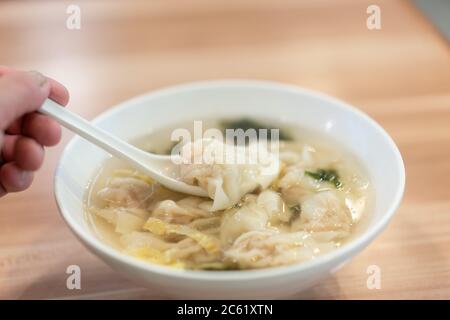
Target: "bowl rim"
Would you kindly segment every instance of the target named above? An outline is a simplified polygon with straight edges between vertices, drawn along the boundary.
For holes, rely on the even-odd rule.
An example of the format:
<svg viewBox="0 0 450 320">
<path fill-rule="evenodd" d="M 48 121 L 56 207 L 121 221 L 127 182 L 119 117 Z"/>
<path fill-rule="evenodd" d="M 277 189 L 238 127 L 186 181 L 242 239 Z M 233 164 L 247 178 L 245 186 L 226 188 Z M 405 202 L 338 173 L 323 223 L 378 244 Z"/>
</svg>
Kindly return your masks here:
<svg viewBox="0 0 450 320">
<path fill-rule="evenodd" d="M 270 81 L 234 79 L 189 82 L 167 87 L 148 92 L 126 100 L 112 107 L 94 118 L 91 123 L 97 123 L 132 105 L 148 100 L 185 91 L 202 90 L 220 87 L 243 87 L 275 90 L 282 91 L 310 96 L 330 103 L 346 112 L 354 113 L 380 134 L 388 145 L 395 156 L 399 182 L 392 202 L 381 219 L 371 224 L 359 235 L 343 246 L 331 252 L 319 256 L 311 260 L 288 265 L 261 269 L 221 271 L 188 270 L 178 269 L 147 262 L 125 254 L 104 243 L 91 232 L 79 225 L 72 217 L 69 211 L 65 206 L 59 190 L 59 179 L 62 167 L 72 148 L 81 138 L 77 136 L 73 137 L 63 150 L 54 175 L 54 195 L 60 214 L 71 230 L 89 249 L 102 258 L 107 257 L 146 272 L 155 273 L 159 275 L 185 279 L 207 281 L 253 280 L 287 275 L 313 269 L 321 265 L 325 265 L 333 261 L 340 263 L 346 261 L 368 245 L 387 225 L 400 205 L 403 197 L 405 186 L 405 169 L 401 153 L 393 140 L 385 130 L 374 120 L 361 110 L 339 99 L 326 94 L 294 85 Z"/>
</svg>

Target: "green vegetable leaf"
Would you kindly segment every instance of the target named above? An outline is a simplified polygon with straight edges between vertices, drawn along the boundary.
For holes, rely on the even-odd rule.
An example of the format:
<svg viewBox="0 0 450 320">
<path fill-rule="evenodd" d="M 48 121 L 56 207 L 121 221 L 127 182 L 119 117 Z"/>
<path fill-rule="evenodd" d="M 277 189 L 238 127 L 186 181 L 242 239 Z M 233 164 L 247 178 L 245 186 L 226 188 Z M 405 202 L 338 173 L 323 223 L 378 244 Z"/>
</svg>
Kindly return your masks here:
<svg viewBox="0 0 450 320">
<path fill-rule="evenodd" d="M 224 130 L 227 129 L 241 129 L 245 131 L 249 129 L 256 129 L 259 139 L 259 129 L 267 129 L 267 139 L 271 140 L 271 129 L 279 129 L 279 139 L 282 140 L 289 141 L 293 138 L 287 133 L 279 128 L 274 127 L 265 125 L 250 119 L 246 118 L 236 120 L 228 121 L 222 121 L 221 124 Z"/>
<path fill-rule="evenodd" d="M 298 216 L 301 212 L 301 208 L 300 204 L 295 204 L 297 205 L 292 206 L 289 208 L 293 214 L 297 215 Z"/>
<path fill-rule="evenodd" d="M 338 173 L 333 169 L 320 169 L 315 172 L 307 171 L 305 171 L 305 174 L 315 179 L 320 182 L 324 181 L 332 183 L 336 188 L 341 188 L 342 186 Z"/>
</svg>

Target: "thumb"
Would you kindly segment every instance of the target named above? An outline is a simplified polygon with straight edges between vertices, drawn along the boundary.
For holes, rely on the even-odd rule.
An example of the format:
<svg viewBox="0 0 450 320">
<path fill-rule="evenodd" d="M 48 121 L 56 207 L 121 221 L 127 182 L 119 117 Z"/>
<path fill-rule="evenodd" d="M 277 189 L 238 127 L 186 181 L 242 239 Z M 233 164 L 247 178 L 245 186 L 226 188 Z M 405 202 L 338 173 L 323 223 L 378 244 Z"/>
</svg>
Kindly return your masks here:
<svg viewBox="0 0 450 320">
<path fill-rule="evenodd" d="M 0 131 L 4 131 L 12 122 L 27 113 L 35 111 L 39 108 L 48 96 L 50 92 L 50 84 L 46 77 L 39 73 L 34 71 L 29 72 L 14 72 L 6 74 L 0 77 Z"/>
</svg>

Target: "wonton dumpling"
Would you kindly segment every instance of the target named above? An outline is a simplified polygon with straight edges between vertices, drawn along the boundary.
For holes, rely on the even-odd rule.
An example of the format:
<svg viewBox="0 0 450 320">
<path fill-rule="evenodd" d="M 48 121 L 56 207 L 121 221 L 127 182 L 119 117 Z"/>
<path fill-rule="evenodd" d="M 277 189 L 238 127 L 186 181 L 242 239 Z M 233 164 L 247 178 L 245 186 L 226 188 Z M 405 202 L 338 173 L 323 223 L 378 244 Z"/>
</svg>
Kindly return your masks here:
<svg viewBox="0 0 450 320">
<path fill-rule="evenodd" d="M 221 241 L 225 244 L 231 244 L 238 237 L 242 234 L 254 230 L 266 230 L 268 226 L 268 222 L 277 222 L 281 221 L 286 222 L 290 219 L 291 213 L 286 207 L 280 196 L 272 190 L 266 190 L 259 195 L 247 195 L 244 199 L 242 206 L 238 209 L 233 209 L 225 212 L 225 216 L 220 229 L 221 231 Z"/>
<path fill-rule="evenodd" d="M 108 182 L 107 186 L 100 190 L 97 195 L 98 195 L 99 199 L 103 201 L 112 207 L 138 207 L 143 208 L 147 199 L 153 194 L 153 188 L 149 184 L 139 179 L 131 177 L 114 177 Z"/>
<path fill-rule="evenodd" d="M 257 202 L 258 207 L 264 210 L 267 214 L 271 222 L 289 222 L 293 213 L 288 209 L 283 200 L 279 194 L 271 190 L 265 190 L 258 195 Z"/>
<path fill-rule="evenodd" d="M 180 167 L 181 176 L 184 182 L 194 185 L 198 185 L 202 188 L 207 191 L 209 196 L 214 200 L 211 210 L 215 211 L 229 208 L 236 204 L 246 194 L 260 187 L 264 189 L 268 187 L 278 175 L 279 171 L 279 161 L 277 157 L 268 151 L 266 145 L 261 142 L 253 143 L 246 146 L 235 146 L 227 144 L 211 139 L 202 139 L 185 145 L 182 150 L 181 155 L 185 161 Z"/>
<path fill-rule="evenodd" d="M 296 165 L 298 164 L 288 166 L 284 169 L 284 173 L 279 180 L 277 185 L 281 192 L 284 199 L 288 202 L 293 203 L 297 203 L 300 199 L 306 195 L 317 192 L 322 187 L 322 183 L 311 177 L 305 174 L 305 170 L 303 165 Z"/>
<path fill-rule="evenodd" d="M 252 230 L 263 230 L 266 228 L 269 218 L 266 212 L 257 208 L 256 201 L 257 196 L 253 195 L 247 195 L 244 204 L 240 209 L 233 209 L 226 212 L 220 229 L 220 237 L 223 244 L 232 244 L 236 238 L 242 234 Z"/>
<path fill-rule="evenodd" d="M 301 213 L 299 218 L 292 223 L 292 230 L 295 231 L 301 230 L 318 232 L 325 231 L 342 231 L 349 232 L 352 224 L 353 223 L 350 211 L 346 206 L 343 199 L 339 197 L 336 191 L 330 191 L 323 191 L 313 194 L 304 197 L 301 203 Z"/>
<path fill-rule="evenodd" d="M 133 231 L 140 230 L 145 222 L 146 214 L 145 212 L 141 212 L 141 210 L 133 208 L 128 209 L 126 208 L 104 208 L 100 209 L 92 207 L 94 208 L 89 209 L 97 216 L 102 218 L 111 224 L 115 226 L 115 232 L 122 234 L 125 234 Z"/>
<path fill-rule="evenodd" d="M 272 229 L 247 232 L 238 237 L 231 247 L 224 252 L 225 258 L 235 263 L 242 268 L 263 268 L 284 265 L 302 261 L 310 260 L 319 254 L 331 251 L 336 248 L 340 244 L 333 241 L 343 238 L 342 233 L 334 232 L 328 232 L 310 233 L 301 231 L 288 233 L 282 233 Z"/>
<path fill-rule="evenodd" d="M 211 215 L 210 211 L 208 210 L 211 206 L 211 201 L 207 201 L 203 198 L 195 197 L 187 197 L 178 201 L 168 200 L 164 200 L 159 202 L 155 204 L 152 210 L 152 217 L 158 218 L 167 222 L 171 223 L 182 224 L 186 224 L 198 218 L 210 217 Z"/>
<path fill-rule="evenodd" d="M 245 233 L 239 237 L 229 249 L 225 251 L 225 257 L 235 263 L 242 268 L 261 268 L 277 266 L 294 263 L 299 261 L 310 260 L 314 255 L 314 246 L 310 246 L 307 241 L 310 236 L 307 232 L 281 233 L 274 230 L 262 230 L 257 231 L 252 231 Z"/>
</svg>

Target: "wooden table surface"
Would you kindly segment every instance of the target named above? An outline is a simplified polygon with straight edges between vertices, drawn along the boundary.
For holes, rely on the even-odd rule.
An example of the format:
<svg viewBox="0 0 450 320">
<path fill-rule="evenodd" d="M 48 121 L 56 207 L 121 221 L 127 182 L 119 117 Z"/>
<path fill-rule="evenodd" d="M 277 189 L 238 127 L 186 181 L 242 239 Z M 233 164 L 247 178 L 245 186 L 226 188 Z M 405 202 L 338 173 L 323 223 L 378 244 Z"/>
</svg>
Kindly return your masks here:
<svg viewBox="0 0 450 320">
<path fill-rule="evenodd" d="M 122 100 L 144 92 L 169 85 L 197 80 L 228 78 L 269 79 L 316 89 L 349 101 L 373 117 L 392 135 L 403 155 L 407 172 L 407 185 L 403 203 L 388 228 L 365 250 L 338 272 L 312 289 L 292 298 L 420 299 L 450 298 L 450 45 L 409 1 L 320 0 L 316 1 L 273 0 L 181 1 L 169 0 L 147 1 L 80 1 L 70 1 L 81 7 L 81 30 L 68 30 L 66 24 L 68 3 L 61 1 L 0 1 L 0 63 L 26 69 L 36 69 L 56 78 L 68 86 L 72 96 L 70 108 L 90 119 Z M 65 131 L 62 145 L 47 150 L 47 161 L 28 191 L 0 199 L 0 299 L 50 298 L 162 298 L 161 294 L 128 281 L 86 250 L 71 233 L 58 213 L 53 196 L 53 173 L 63 147 L 72 135 Z M 82 271 L 81 290 L 67 290 L 66 285 L 66 267 L 73 264 L 79 265 Z M 366 9 L 371 3 L 381 7 L 381 30 L 368 30 Z M 381 289 L 369 290 L 366 285 L 368 265 L 378 265 L 381 270 Z"/>
</svg>

